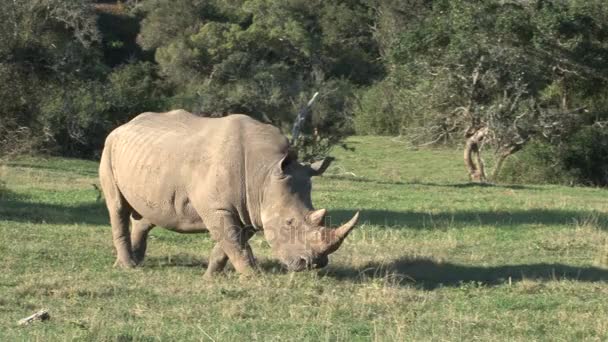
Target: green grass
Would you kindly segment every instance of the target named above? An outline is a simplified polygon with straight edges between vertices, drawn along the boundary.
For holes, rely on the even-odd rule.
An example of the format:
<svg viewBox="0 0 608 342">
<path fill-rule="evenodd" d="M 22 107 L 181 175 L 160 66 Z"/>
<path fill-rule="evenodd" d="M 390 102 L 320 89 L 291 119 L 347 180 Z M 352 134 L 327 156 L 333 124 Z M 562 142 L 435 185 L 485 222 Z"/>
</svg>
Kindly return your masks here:
<svg viewBox="0 0 608 342">
<path fill-rule="evenodd" d="M 313 194 L 315 206 L 329 209 L 334 225 L 349 217 L 357 208 L 362 210 L 362 223 L 334 256 L 326 269 L 295 274 L 283 272 L 271 256 L 262 236 L 253 237 L 252 246 L 264 271 L 255 278 L 241 278 L 232 271 L 211 281 L 201 279 L 212 243 L 208 235 L 182 235 L 157 228 L 153 230 L 144 267 L 131 271 L 112 268 L 114 258 L 106 210 L 95 189 L 97 163 L 70 159 L 21 159 L 5 163 L 0 169 L 0 254 L 0 341 L 93 340 L 127 341 L 226 340 L 465 340 L 558 340 L 608 340 L 608 203 L 605 189 L 528 185 L 479 186 L 467 183 L 460 150 L 407 150 L 407 146 L 389 138 L 357 137 L 349 139 L 356 152 L 336 151 L 338 159 L 322 178 L 315 179 Z M 48 308 L 52 319 L 23 328 L 16 321 L 42 308 Z"/>
</svg>

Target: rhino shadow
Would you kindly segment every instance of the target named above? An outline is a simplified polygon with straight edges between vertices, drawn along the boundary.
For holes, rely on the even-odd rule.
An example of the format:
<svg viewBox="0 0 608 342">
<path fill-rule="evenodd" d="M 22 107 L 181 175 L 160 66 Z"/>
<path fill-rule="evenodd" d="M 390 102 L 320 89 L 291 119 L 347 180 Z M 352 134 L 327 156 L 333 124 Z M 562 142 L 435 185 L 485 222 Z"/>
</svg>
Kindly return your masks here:
<svg viewBox="0 0 608 342">
<path fill-rule="evenodd" d="M 197 268 L 206 269 L 208 266 L 208 260 L 197 255 L 185 253 L 179 253 L 179 254 L 164 256 L 152 256 L 146 257 L 143 266 L 147 268 L 161 268 L 176 267 Z M 257 259 L 257 265 L 260 270 L 266 273 L 281 274 L 289 273 L 288 272 L 285 267 L 277 260 L 262 257 L 262 258 Z M 235 272 L 235 271 L 230 262 L 228 262 L 226 266 L 226 271 Z"/>
<path fill-rule="evenodd" d="M 207 260 L 195 255 L 183 253 L 165 256 L 150 256 L 146 257 L 144 263 L 144 267 L 149 268 L 181 267 L 190 267 L 207 268 L 208 264 Z"/>
<path fill-rule="evenodd" d="M 565 225 L 580 223 L 590 223 L 604 230 L 608 230 L 608 214 L 596 211 L 588 210 L 533 209 L 521 209 L 505 211 L 463 210 L 448 212 L 431 213 L 419 211 L 400 211 L 369 209 L 362 209 L 360 223 L 364 223 L 391 228 L 424 229 L 438 229 L 456 225 L 484 224 L 505 227 L 522 224 Z M 330 210 L 330 223 L 342 222 L 352 216 L 353 210 L 337 209 L 339 210 Z"/>
<path fill-rule="evenodd" d="M 608 282 L 608 269 L 593 267 L 581 267 L 555 263 L 551 264 L 547 263 L 513 265 L 491 266 L 487 267 L 438 262 L 428 258 L 418 258 L 402 257 L 388 263 L 380 263 L 372 262 L 358 268 L 339 266 L 330 266 L 326 269 L 319 271 L 320 275 L 334 278 L 343 281 L 361 282 L 371 279 L 383 278 L 400 285 L 412 286 L 426 290 L 432 290 L 442 287 L 457 287 L 467 283 L 476 283 L 477 285 L 494 286 L 512 282 L 518 282 L 525 279 L 541 281 L 564 280 L 572 280 L 584 282 Z"/>
</svg>

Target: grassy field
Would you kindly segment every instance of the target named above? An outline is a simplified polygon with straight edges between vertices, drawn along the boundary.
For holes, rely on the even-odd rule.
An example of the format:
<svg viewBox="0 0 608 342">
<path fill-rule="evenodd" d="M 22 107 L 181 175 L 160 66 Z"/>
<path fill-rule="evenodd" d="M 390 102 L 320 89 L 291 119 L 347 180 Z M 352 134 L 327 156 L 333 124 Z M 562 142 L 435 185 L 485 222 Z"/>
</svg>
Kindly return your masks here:
<svg viewBox="0 0 608 342">
<path fill-rule="evenodd" d="M 212 243 L 208 235 L 181 235 L 158 228 L 153 230 L 145 266 L 134 270 L 116 270 L 106 209 L 92 185 L 98 182 L 96 162 L 65 159 L 21 159 L 5 163 L 0 169 L 3 186 L 0 191 L 0 341 L 27 341 L 74 340 L 111 341 L 341 340 L 532 341 L 608 340 L 608 205 L 606 189 L 528 185 L 479 186 L 467 183 L 460 150 L 408 150 L 406 145 L 388 138 L 358 137 L 349 139 L 356 152 L 336 151 L 337 160 L 324 177 L 314 180 L 313 198 L 316 207 L 327 207 L 336 225 L 361 208 L 363 221 L 323 270 L 286 274 L 271 257 L 263 236 L 255 236 L 251 244 L 264 272 L 255 278 L 242 278 L 232 272 L 209 281 L 201 279 Z M 48 308 L 52 319 L 23 328 L 16 321 L 42 308 Z"/>
</svg>

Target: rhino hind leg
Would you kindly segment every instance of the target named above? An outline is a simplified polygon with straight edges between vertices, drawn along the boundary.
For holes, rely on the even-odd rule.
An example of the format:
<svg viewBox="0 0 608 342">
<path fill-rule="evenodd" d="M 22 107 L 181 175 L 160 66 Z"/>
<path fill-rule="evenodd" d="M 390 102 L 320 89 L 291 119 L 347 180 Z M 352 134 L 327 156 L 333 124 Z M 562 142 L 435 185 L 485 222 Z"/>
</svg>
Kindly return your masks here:
<svg viewBox="0 0 608 342">
<path fill-rule="evenodd" d="M 128 204 L 119 192 L 118 195 L 119 199 L 112 201 L 108 199 L 108 208 L 112 230 L 113 241 L 117 254 L 117 258 L 114 266 L 129 268 L 135 267 L 136 263 L 133 258 L 129 228 L 129 223 L 130 209 Z"/>
<path fill-rule="evenodd" d="M 144 218 L 134 213 L 131 216 L 131 238 L 132 252 L 134 260 L 139 266 L 142 263 L 144 259 L 147 246 L 147 242 L 148 234 L 153 227 L 154 229 L 154 225 Z"/>
<path fill-rule="evenodd" d="M 108 153 L 104 150 L 101 160 L 99 172 L 101 185 L 108 210 L 112 231 L 113 243 L 117 254 L 117 258 L 114 266 L 129 268 L 137 266 L 132 255 L 131 244 L 129 232 L 129 217 L 132 211 L 130 206 L 120 191 L 114 180 Z"/>
</svg>

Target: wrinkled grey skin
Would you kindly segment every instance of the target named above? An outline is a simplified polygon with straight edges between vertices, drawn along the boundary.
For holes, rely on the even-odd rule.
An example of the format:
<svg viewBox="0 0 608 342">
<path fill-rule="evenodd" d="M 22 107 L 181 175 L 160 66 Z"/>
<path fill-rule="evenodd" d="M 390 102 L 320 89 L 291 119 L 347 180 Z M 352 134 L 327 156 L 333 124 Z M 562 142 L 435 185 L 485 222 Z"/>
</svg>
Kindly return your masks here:
<svg viewBox="0 0 608 342">
<path fill-rule="evenodd" d="M 323 228 L 324 209 L 314 210 L 311 201 L 311 176 L 320 174 L 330 165 L 327 161 L 306 165 L 301 165 L 289 151 L 289 142 L 276 127 L 258 122 L 245 115 L 232 115 L 222 118 L 202 118 L 180 109 L 166 113 L 144 113 L 114 130 L 106 139 L 99 170 L 101 185 L 109 212 L 114 245 L 117 252 L 116 266 L 133 267 L 143 262 L 148 233 L 156 225 L 181 233 L 195 233 L 208 231 L 216 242 L 210 256 L 206 277 L 221 271 L 229 259 L 239 273 L 251 273 L 256 262 L 248 241 L 258 230 L 262 230 L 274 253 L 289 270 L 297 271 L 327 265 L 329 254 L 336 250 L 356 224 L 358 213 L 349 222 L 337 229 Z"/>
</svg>

